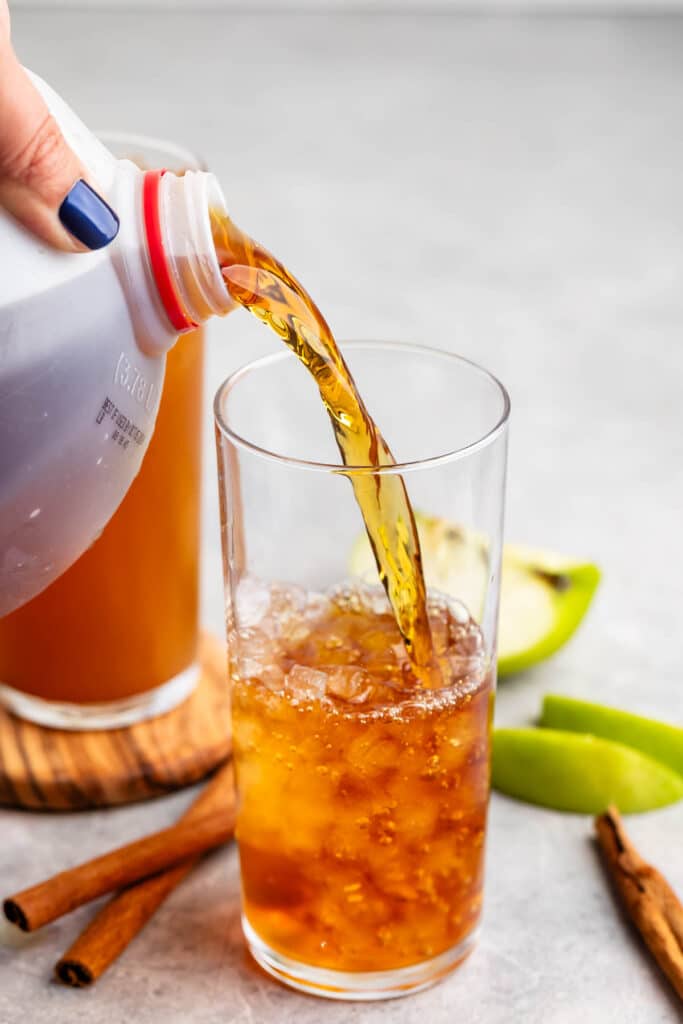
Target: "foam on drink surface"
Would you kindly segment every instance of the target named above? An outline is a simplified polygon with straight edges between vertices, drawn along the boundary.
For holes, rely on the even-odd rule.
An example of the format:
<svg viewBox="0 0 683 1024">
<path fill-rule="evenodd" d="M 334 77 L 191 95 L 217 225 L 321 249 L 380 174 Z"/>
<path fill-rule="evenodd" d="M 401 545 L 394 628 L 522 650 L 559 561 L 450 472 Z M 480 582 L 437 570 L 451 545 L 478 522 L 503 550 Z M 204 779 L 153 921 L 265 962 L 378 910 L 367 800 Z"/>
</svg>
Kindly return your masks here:
<svg viewBox="0 0 683 1024">
<path fill-rule="evenodd" d="M 462 604 L 440 596 L 429 597 L 428 605 L 436 663 L 433 688 L 416 679 L 383 589 L 349 582 L 324 593 L 245 579 L 237 589 L 230 642 L 235 756 L 241 799 L 238 828 L 245 913 L 253 928 L 272 948 L 311 964 L 343 970 L 383 970 L 416 963 L 453 947 L 472 929 L 480 910 L 488 773 L 491 679 L 482 634 Z"/>
</svg>

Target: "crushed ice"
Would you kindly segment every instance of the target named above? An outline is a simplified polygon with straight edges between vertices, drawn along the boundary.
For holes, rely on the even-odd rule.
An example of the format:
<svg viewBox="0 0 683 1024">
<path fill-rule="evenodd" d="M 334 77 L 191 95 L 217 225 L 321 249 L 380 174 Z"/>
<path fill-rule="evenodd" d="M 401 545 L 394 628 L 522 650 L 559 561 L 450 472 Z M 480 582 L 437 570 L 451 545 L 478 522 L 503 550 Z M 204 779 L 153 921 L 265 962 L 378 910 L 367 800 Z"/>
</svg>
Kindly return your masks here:
<svg viewBox="0 0 683 1024">
<path fill-rule="evenodd" d="M 230 643 L 239 677 L 259 682 L 272 692 L 285 693 L 291 703 L 317 702 L 326 697 L 345 704 L 395 703 L 398 691 L 404 694 L 416 685 L 405 648 L 401 642 L 387 643 L 385 651 L 378 650 L 394 668 L 395 679 L 378 677 L 382 670 L 380 665 L 368 663 L 367 669 L 355 662 L 368 658 L 369 652 L 354 643 L 343 630 L 341 618 L 356 614 L 387 615 L 391 610 L 383 588 L 356 581 L 334 585 L 326 593 L 307 591 L 301 586 L 277 582 L 266 583 L 254 577 L 244 576 L 235 593 L 234 618 L 238 627 L 231 630 Z M 470 684 L 481 677 L 486 663 L 486 652 L 482 634 L 463 603 L 443 595 L 431 593 L 428 608 L 435 653 L 445 678 Z M 324 668 L 292 662 L 293 649 L 305 646 L 307 638 L 328 619 L 329 627 L 315 638 L 318 651 L 328 651 L 331 663 Z M 332 611 L 340 615 L 340 630 L 333 629 Z"/>
</svg>

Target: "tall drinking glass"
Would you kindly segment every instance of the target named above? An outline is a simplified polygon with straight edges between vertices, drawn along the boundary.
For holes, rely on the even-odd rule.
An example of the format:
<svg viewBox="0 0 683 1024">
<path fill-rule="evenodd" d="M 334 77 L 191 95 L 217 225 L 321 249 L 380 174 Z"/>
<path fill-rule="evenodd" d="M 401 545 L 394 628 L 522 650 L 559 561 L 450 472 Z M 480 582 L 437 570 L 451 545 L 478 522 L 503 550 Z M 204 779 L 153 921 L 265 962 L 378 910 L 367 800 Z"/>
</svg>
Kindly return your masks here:
<svg viewBox="0 0 683 1024">
<path fill-rule="evenodd" d="M 191 692 L 197 680 L 201 422 L 203 365 L 203 332 L 198 330 L 183 336 L 168 355 L 165 381 L 155 431 L 139 473 L 119 509 L 94 545 L 62 576 L 28 604 L 0 620 L 0 702 L 20 716 L 50 726 L 74 729 L 118 727 L 171 709 Z M 169 143 L 126 134 L 101 133 L 102 140 L 118 158 L 128 158 L 147 168 L 163 167 L 177 172 L 202 166 L 194 155 Z"/>
<path fill-rule="evenodd" d="M 432 349 L 392 343 L 354 343 L 343 347 L 360 392 L 399 464 L 379 470 L 403 476 L 421 530 L 434 655 L 441 672 L 439 684 L 417 685 L 375 569 L 351 487 L 352 476 L 379 472 L 368 467 L 343 467 L 313 381 L 291 353 L 278 354 L 244 367 L 222 385 L 215 402 L 235 758 L 240 803 L 237 830 L 240 852 L 244 930 L 251 953 L 266 970 L 292 986 L 332 998 L 373 999 L 403 994 L 430 984 L 454 968 L 472 948 L 481 912 L 485 829 L 489 787 L 490 721 L 494 686 L 508 411 L 508 394 L 489 373 L 462 358 Z"/>
</svg>

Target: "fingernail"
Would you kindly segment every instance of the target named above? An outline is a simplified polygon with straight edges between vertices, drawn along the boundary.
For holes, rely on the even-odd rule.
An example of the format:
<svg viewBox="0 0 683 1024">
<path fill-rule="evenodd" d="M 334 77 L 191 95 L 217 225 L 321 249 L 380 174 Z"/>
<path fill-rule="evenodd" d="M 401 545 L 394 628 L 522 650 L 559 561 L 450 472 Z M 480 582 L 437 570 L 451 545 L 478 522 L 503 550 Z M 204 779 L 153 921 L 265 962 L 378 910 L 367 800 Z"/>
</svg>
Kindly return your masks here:
<svg viewBox="0 0 683 1024">
<path fill-rule="evenodd" d="M 90 250 L 97 250 L 109 244 L 117 235 L 119 228 L 119 218 L 109 206 L 83 179 L 77 181 L 63 201 L 58 212 L 59 218 L 65 229 Z"/>
</svg>

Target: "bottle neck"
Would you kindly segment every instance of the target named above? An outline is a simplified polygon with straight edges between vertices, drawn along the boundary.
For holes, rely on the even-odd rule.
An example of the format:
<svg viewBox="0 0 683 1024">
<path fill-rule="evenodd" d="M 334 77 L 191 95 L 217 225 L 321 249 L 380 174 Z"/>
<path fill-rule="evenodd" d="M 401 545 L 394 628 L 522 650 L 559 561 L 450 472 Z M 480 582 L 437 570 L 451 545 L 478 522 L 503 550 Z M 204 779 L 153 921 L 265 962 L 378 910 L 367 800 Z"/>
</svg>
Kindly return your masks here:
<svg viewBox="0 0 683 1024">
<path fill-rule="evenodd" d="M 173 328 L 179 333 L 192 330 L 214 315 L 224 315 L 236 308 L 223 279 L 213 243 L 209 210 L 225 213 L 225 201 L 215 176 L 204 171 L 187 171 L 181 176 L 156 170 L 144 173 L 142 199 L 144 226 L 150 267 L 163 307 Z"/>
</svg>

